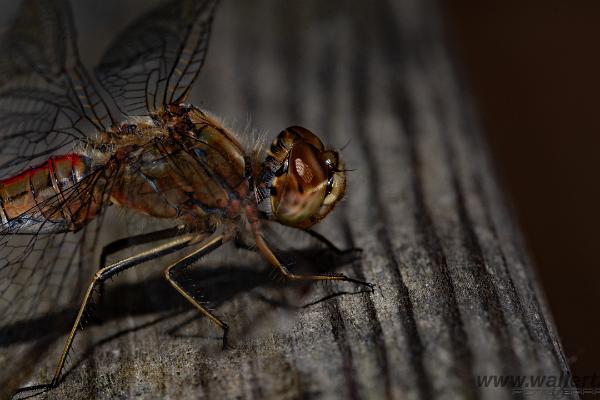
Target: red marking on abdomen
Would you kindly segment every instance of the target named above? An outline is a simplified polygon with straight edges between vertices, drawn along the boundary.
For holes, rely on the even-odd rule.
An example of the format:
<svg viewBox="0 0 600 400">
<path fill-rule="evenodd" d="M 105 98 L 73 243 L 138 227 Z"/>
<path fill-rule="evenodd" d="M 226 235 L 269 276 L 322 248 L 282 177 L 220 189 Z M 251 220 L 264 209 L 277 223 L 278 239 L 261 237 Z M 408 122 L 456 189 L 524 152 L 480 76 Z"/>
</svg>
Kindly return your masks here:
<svg viewBox="0 0 600 400">
<path fill-rule="evenodd" d="M 14 176 L 8 177 L 0 180 L 0 185 L 10 185 L 16 182 L 27 179 L 41 170 L 46 170 L 53 171 L 53 164 L 60 163 L 67 161 L 74 167 L 86 167 L 86 164 L 83 160 L 82 156 L 78 154 L 73 153 L 68 155 L 52 156 L 47 160 L 35 166 L 33 166 L 22 172 Z"/>
<path fill-rule="evenodd" d="M 32 167 L 14 176 L 0 180 L 0 216 L 3 224 L 14 221 L 11 229 L 15 228 L 22 232 L 39 228 L 49 231 L 75 229 L 75 224 L 80 223 L 74 219 L 71 210 L 73 204 L 72 200 L 67 203 L 62 198 L 59 202 L 52 200 L 58 196 L 62 196 L 64 191 L 79 183 L 90 171 L 89 161 L 86 157 L 78 154 L 66 154 L 68 155 L 53 156 L 43 163 Z"/>
</svg>

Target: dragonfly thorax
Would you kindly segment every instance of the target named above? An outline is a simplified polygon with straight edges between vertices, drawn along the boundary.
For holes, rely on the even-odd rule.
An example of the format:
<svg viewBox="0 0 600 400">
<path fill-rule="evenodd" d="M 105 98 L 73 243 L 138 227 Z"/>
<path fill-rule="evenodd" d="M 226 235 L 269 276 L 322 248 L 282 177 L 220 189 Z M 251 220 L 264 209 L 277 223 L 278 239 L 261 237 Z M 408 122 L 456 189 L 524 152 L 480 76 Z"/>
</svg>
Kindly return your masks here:
<svg viewBox="0 0 600 400">
<path fill-rule="evenodd" d="M 185 224 L 205 226 L 207 220 L 216 218 L 235 219 L 242 213 L 241 204 L 245 203 L 249 192 L 244 150 L 234 137 L 217 121 L 196 108 L 186 107 L 181 114 L 168 111 L 159 114 L 150 121 L 130 121 L 122 126 L 126 131 L 121 134 L 122 141 L 113 152 L 111 160 L 118 165 L 118 178 L 111 192 L 111 201 L 116 205 L 159 218 L 181 219 Z M 130 129 L 131 122 L 137 122 L 134 129 Z"/>
</svg>

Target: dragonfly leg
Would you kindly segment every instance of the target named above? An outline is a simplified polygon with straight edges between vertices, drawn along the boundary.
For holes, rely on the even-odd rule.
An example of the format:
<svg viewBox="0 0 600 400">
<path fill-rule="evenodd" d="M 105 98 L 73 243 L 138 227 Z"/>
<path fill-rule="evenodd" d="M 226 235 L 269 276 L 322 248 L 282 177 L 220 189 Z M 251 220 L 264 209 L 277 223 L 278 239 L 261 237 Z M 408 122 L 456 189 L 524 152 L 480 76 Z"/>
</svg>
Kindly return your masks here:
<svg viewBox="0 0 600 400">
<path fill-rule="evenodd" d="M 99 269 L 105 268 L 107 257 L 118 252 L 138 245 L 150 243 L 183 235 L 186 233 L 185 226 L 181 225 L 175 227 L 132 236 L 116 240 L 104 246 L 100 256 Z M 98 285 L 98 290 L 100 301 L 103 299 L 105 283 L 102 280 Z"/>
<path fill-rule="evenodd" d="M 113 241 L 103 247 L 100 258 L 100 269 L 104 268 L 108 256 L 131 247 L 139 245 L 176 237 L 185 234 L 185 226 L 181 225 L 174 227 L 137 235 L 131 236 Z"/>
<path fill-rule="evenodd" d="M 297 281 L 301 280 L 314 281 L 327 281 L 334 280 L 345 281 L 367 286 L 372 291 L 374 291 L 374 284 L 352 278 L 340 273 L 330 273 L 305 275 L 295 274 L 291 272 L 280 262 L 259 233 L 258 232 L 255 236 L 257 248 L 266 260 L 273 266 L 287 279 Z"/>
<path fill-rule="evenodd" d="M 362 252 L 362 248 L 352 248 L 344 250 L 339 248 L 323 235 L 311 229 L 308 229 L 304 231 L 325 246 L 331 251 L 339 255 L 356 252 L 357 253 Z"/>
<path fill-rule="evenodd" d="M 224 243 L 224 236 L 219 234 L 204 242 L 192 253 L 177 261 L 165 269 L 165 277 L 170 284 L 187 300 L 213 323 L 223 330 L 223 347 L 225 348 L 227 343 L 228 325 L 212 313 L 205 307 L 201 304 L 186 290 L 178 283 L 175 276 L 175 272 L 179 269 L 187 267 L 200 258 L 219 247 Z"/>
<path fill-rule="evenodd" d="M 54 376 L 48 387 L 56 387 L 59 383 L 67 355 L 73 343 L 75 337 L 80 327 L 83 315 L 89 303 L 93 293 L 98 284 L 115 275 L 125 270 L 150 260 L 155 259 L 182 249 L 192 244 L 197 237 L 197 234 L 188 234 L 169 242 L 120 261 L 116 262 L 97 271 L 94 277 L 90 283 L 83 299 L 74 323 L 65 343 L 62 353 L 56 367 Z"/>
</svg>

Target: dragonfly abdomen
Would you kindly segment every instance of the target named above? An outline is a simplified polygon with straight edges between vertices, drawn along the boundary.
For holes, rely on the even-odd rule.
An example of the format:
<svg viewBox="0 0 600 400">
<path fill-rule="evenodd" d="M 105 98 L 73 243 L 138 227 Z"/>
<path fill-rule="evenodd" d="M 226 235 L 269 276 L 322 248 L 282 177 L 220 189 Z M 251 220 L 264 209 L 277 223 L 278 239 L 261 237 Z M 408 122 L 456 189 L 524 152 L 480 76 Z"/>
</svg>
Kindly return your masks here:
<svg viewBox="0 0 600 400">
<path fill-rule="evenodd" d="M 97 207 L 87 210 L 82 214 L 81 206 L 82 202 L 80 190 L 76 186 L 91 173 L 91 163 L 88 157 L 76 153 L 51 157 L 43 163 L 24 171 L 19 174 L 0 181 L 0 218 L 2 223 L 0 234 L 15 233 L 45 233 L 75 230 L 96 214 Z"/>
</svg>

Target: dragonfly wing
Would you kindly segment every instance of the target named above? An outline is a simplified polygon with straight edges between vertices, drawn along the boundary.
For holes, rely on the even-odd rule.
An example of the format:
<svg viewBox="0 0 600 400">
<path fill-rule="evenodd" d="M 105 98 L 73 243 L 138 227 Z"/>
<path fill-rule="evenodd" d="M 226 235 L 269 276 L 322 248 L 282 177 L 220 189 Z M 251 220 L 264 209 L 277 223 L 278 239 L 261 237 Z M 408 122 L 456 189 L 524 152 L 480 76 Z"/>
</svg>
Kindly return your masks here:
<svg viewBox="0 0 600 400">
<path fill-rule="evenodd" d="M 0 397 L 8 396 L 38 369 L 41 373 L 43 367 L 38 363 L 50 349 L 50 345 L 63 335 L 67 333 L 77 312 L 77 306 L 82 296 L 83 289 L 93 275 L 93 266 L 98 264 L 90 250 L 94 244 L 92 237 L 95 233 L 95 223 L 76 233 L 66 233 L 39 235 L 13 235 L 0 238 L 1 253 L 0 280 L 0 311 L 2 318 L 0 325 L 0 358 L 6 366 L 0 373 Z M 58 357 L 58 354 L 53 354 L 52 358 Z"/>
<path fill-rule="evenodd" d="M 87 280 L 92 276 L 89 271 L 97 267 L 97 261 L 92 259 L 95 253 L 96 240 L 102 220 L 100 209 L 104 204 L 110 190 L 102 179 L 105 174 L 105 170 L 99 169 L 76 184 L 45 200 L 40 202 L 17 218 L 0 225 L 0 313 L 1 317 L 0 334 L 0 349 L 9 336 L 8 332 L 15 323 L 42 316 L 52 312 L 78 298 L 81 278 Z M 83 229 L 75 223 L 101 215 L 91 223 L 85 223 Z"/>
<path fill-rule="evenodd" d="M 119 35 L 106 52 L 96 70 L 96 77 L 109 94 L 116 100 L 122 113 L 126 115 L 144 115 L 157 110 L 169 104 L 184 102 L 204 62 L 209 40 L 211 25 L 218 0 L 174 0 L 166 3 L 135 21 Z"/>
<path fill-rule="evenodd" d="M 106 171 L 100 169 L 89 175 L 77 184 L 43 201 L 21 215 L 18 222 L 14 220 L 0 226 L 0 360 L 6 360 L 11 367 L 0 371 L 0 397 L 4 398 L 3 390 L 13 390 L 22 383 L 21 375 L 30 376 L 34 368 L 40 368 L 35 360 L 42 357 L 52 342 L 70 329 L 85 288 L 100 264 L 98 244 L 100 231 L 105 214 L 101 214 L 78 231 L 72 232 L 77 228 L 60 222 L 67 209 L 70 220 L 83 220 L 89 215 L 98 213 L 108 195 L 109 189 L 100 178 L 106 175 Z"/>
<path fill-rule="evenodd" d="M 29 78 L 35 75 L 48 79 L 52 79 L 62 74 L 63 70 L 69 56 L 68 52 L 72 52 L 71 43 L 67 46 L 65 42 L 73 37 L 74 33 L 69 10 L 62 1 L 40 1 L 26 0 L 22 2 L 12 24 L 4 33 L 0 47 L 4 56 L 0 62 L 0 85 L 4 85 L 17 77 Z"/>
<path fill-rule="evenodd" d="M 76 34 L 69 5 L 64 0 L 25 0 L 21 4 L 13 22 L 0 39 L 0 108 L 0 169 L 2 176 L 10 175 L 39 160 L 43 160 L 50 154 L 62 151 L 80 140 L 86 140 L 89 133 L 105 129 L 112 121 L 108 109 L 96 90 L 80 60 L 76 44 Z"/>
</svg>

